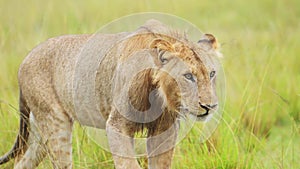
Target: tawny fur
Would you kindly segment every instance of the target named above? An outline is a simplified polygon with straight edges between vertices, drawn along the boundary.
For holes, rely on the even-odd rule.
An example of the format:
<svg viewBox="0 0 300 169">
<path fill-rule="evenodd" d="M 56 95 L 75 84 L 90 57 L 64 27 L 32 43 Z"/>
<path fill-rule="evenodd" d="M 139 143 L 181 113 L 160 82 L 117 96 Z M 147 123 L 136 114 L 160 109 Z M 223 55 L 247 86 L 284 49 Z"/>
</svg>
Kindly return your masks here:
<svg viewBox="0 0 300 169">
<path fill-rule="evenodd" d="M 72 168 L 72 155 L 71 138 L 73 122 L 78 121 L 83 125 L 106 129 L 108 133 L 108 137 L 116 168 L 140 168 L 135 158 L 126 158 L 118 155 L 117 150 L 132 153 L 131 139 L 123 139 L 111 133 L 115 131 L 133 137 L 136 132 L 147 130 L 149 138 L 147 143 L 149 168 L 170 168 L 178 129 L 176 121 L 179 117 L 180 107 L 185 104 L 191 113 L 195 115 L 202 114 L 205 110 L 199 104 L 207 105 L 216 104 L 217 100 L 214 83 L 210 76 L 210 71 L 217 71 L 215 63 L 217 41 L 210 34 L 204 43 L 193 43 L 188 41 L 186 37 L 177 32 L 173 31 L 157 21 L 150 20 L 136 31 L 115 34 L 77 35 L 62 36 L 50 39 L 33 49 L 19 68 L 20 104 L 21 119 L 20 126 L 20 133 L 12 150 L 5 156 L 0 159 L 1 164 L 12 158 L 16 158 L 15 168 L 34 168 L 41 162 L 45 155 L 49 156 L 55 168 Z M 154 96 L 162 110 L 162 114 L 153 121 L 145 123 L 134 122 L 127 119 L 122 116 L 114 103 L 117 93 L 122 93 L 122 84 L 129 84 L 129 102 L 137 111 L 146 111 L 151 107 L 149 96 L 151 92 L 156 92 Z M 129 83 L 126 72 L 120 72 L 119 67 L 120 63 L 125 62 L 134 56 L 134 52 L 145 49 L 149 51 L 149 56 L 153 61 L 153 68 L 147 69 L 139 73 Z M 195 91 L 188 85 L 182 74 L 187 71 L 191 72 L 197 78 Z M 168 144 L 162 147 L 167 147 L 167 151 L 154 150 L 162 144 L 158 139 L 151 138 L 167 131 L 167 135 L 162 137 Z M 34 139 L 34 133 L 38 133 L 38 141 L 34 141 L 26 146 L 30 129 L 29 139 Z M 161 51 L 166 51 L 163 56 L 168 62 L 163 64 L 159 57 Z M 30 124 L 37 126 L 29 129 L 29 116 L 31 112 L 34 118 Z M 103 60 L 99 60 L 100 56 L 105 56 Z M 95 82 L 95 86 L 90 86 L 91 82 Z M 145 114 L 139 118 L 147 118 Z M 178 65 L 184 63 L 183 68 Z M 115 81 L 119 77 L 121 81 Z M 99 102 L 102 106 L 96 106 Z"/>
</svg>

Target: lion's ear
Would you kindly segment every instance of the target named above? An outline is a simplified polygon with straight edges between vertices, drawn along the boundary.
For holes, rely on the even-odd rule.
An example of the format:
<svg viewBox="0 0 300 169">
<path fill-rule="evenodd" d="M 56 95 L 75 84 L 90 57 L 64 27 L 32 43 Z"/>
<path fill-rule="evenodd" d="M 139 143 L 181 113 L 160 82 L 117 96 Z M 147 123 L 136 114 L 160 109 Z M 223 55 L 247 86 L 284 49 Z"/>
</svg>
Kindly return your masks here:
<svg viewBox="0 0 300 169">
<path fill-rule="evenodd" d="M 151 49 L 155 49 L 156 52 L 157 50 L 157 58 L 160 63 L 161 64 L 165 64 L 167 63 L 169 59 L 166 54 L 167 51 L 170 52 L 174 50 L 174 48 L 172 44 L 168 41 L 163 39 L 155 39 L 151 42 L 150 47 Z"/>
<path fill-rule="evenodd" d="M 204 34 L 204 35 L 198 42 L 198 44 L 202 45 L 202 46 L 207 48 L 211 48 L 215 50 L 216 50 L 220 47 L 219 46 L 217 39 L 211 34 Z"/>
</svg>

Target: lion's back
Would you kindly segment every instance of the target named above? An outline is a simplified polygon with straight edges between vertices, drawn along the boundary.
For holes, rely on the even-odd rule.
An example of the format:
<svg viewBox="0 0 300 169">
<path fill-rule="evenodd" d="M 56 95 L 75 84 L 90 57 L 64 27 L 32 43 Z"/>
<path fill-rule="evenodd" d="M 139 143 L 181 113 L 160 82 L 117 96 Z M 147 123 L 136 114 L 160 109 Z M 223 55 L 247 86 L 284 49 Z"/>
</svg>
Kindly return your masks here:
<svg viewBox="0 0 300 169">
<path fill-rule="evenodd" d="M 89 92 L 84 90 L 91 90 L 89 86 L 79 83 L 83 81 L 86 85 L 89 82 L 95 81 L 92 76 L 86 76 L 87 74 L 91 75 L 98 71 L 99 67 L 99 57 L 106 54 L 110 47 L 119 39 L 126 35 L 123 33 L 125 35 L 115 34 L 117 35 L 109 34 L 81 35 L 65 35 L 48 39 L 48 40 L 40 44 L 32 50 L 24 60 L 19 69 L 19 81 L 20 89 L 24 98 L 29 102 L 28 104 L 32 105 L 36 104 L 37 100 L 42 100 L 48 98 L 60 99 L 59 101 L 67 112 L 70 112 L 76 116 L 73 102 L 74 98 L 74 90 L 76 90 L 76 85 L 83 85 L 82 91 L 84 93 L 76 93 L 80 95 L 85 95 Z M 110 77 L 107 75 L 111 74 L 117 61 L 115 58 L 104 57 L 106 65 L 101 67 L 103 74 L 100 74 L 101 77 Z M 104 90 L 109 87 L 107 79 L 102 79 Z M 85 103 L 81 99 L 80 103 Z M 104 95 L 108 95 L 108 93 L 103 93 Z M 43 97 L 47 95 L 50 97 Z"/>
</svg>

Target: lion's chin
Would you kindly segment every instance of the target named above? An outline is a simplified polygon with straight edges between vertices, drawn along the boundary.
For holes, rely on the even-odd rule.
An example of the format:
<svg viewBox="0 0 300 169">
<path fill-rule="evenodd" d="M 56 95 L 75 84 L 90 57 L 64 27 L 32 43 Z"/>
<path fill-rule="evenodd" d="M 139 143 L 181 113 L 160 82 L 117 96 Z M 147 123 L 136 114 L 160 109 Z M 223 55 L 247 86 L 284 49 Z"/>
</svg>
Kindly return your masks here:
<svg viewBox="0 0 300 169">
<path fill-rule="evenodd" d="M 194 120 L 196 121 L 203 122 L 207 122 L 211 119 L 212 115 L 213 114 L 206 113 L 202 115 L 196 115 L 192 113 L 189 113 L 189 117 Z"/>
</svg>

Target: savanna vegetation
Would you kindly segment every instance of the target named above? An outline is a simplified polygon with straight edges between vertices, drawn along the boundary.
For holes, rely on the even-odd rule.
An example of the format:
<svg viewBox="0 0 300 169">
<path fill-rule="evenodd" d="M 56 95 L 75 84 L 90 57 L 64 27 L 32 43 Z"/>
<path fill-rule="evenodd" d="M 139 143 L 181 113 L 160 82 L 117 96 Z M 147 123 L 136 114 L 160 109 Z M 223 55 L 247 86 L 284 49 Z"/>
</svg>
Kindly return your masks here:
<svg viewBox="0 0 300 169">
<path fill-rule="evenodd" d="M 64 1 L 54 0 L 49 1 L 31 0 L 24 1 L 14 0 L 0 0 L 0 154 L 2 155 L 10 149 L 18 132 L 19 113 L 18 108 L 18 84 L 17 79 L 18 67 L 24 58 L 33 47 L 51 37 L 66 34 L 74 34 L 93 33 L 106 23 L 122 16 L 138 12 L 164 12 L 176 15 L 186 19 L 196 25 L 204 32 L 212 33 L 217 36 L 221 44 L 223 56 L 221 60 L 224 68 L 226 83 L 226 97 L 223 118 L 218 128 L 211 138 L 204 145 L 199 142 L 199 130 L 197 126 L 178 144 L 173 162 L 173 168 L 179 169 L 220 168 L 269 168 L 300 168 L 300 62 L 299 58 L 300 52 L 300 0 L 284 0 L 221 1 L 223 0 L 205 1 L 201 0 L 129 1 L 122 0 L 118 1 L 103 0 L 79 1 L 68 0 Z M 78 124 L 76 124 L 73 137 L 73 158 L 74 168 L 114 168 L 111 154 L 103 150 L 86 136 L 84 129 Z M 48 158 L 38 168 L 51 168 L 51 164 Z M 12 168 L 13 161 L 0 167 L 1 168 Z"/>
</svg>

